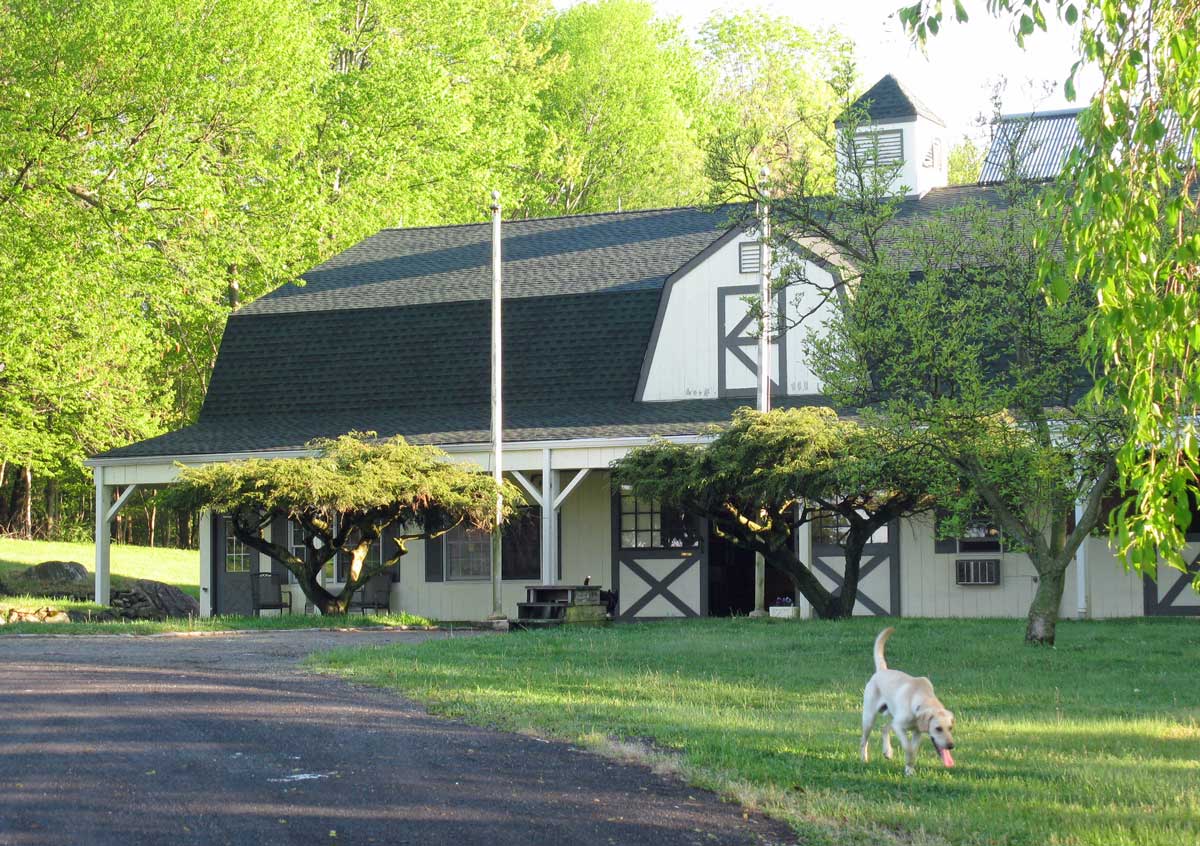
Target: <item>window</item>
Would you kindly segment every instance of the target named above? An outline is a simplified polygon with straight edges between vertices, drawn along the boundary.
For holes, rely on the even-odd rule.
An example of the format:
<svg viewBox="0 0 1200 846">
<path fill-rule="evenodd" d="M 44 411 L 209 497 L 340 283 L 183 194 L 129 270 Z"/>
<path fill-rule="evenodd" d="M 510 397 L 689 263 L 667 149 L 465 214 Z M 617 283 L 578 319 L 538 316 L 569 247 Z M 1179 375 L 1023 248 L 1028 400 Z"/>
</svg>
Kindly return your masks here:
<svg viewBox="0 0 1200 846">
<path fill-rule="evenodd" d="M 965 586 L 1000 585 L 1000 559 L 960 559 L 955 561 L 956 569 L 956 584 Z"/>
<path fill-rule="evenodd" d="M 502 533 L 502 578 L 506 580 L 515 579 L 539 581 L 541 577 L 541 531 L 542 525 L 540 508 L 528 507 L 520 507 L 508 520 Z"/>
<path fill-rule="evenodd" d="M 967 522 L 961 537 L 957 541 L 959 552 L 998 552 L 1002 550 L 1000 531 L 988 517 L 976 517 Z"/>
<path fill-rule="evenodd" d="M 655 549 L 696 547 L 699 543 L 699 539 L 690 520 L 683 513 L 662 507 L 658 500 L 636 497 L 630 492 L 622 491 L 620 495 L 620 544 L 623 549 Z"/>
<path fill-rule="evenodd" d="M 352 555 L 339 551 L 323 568 L 323 575 L 326 582 L 344 583 L 347 578 Z M 378 566 L 382 560 L 381 553 L 382 537 L 370 546 L 364 560 L 364 569 Z"/>
<path fill-rule="evenodd" d="M 759 273 L 761 269 L 761 254 L 760 245 L 756 242 L 743 242 L 739 244 L 739 272 L 744 274 Z"/>
<path fill-rule="evenodd" d="M 224 561 L 225 573 L 251 573 L 252 551 L 238 539 L 234 532 L 231 518 L 225 517 L 225 540 Z"/>
<path fill-rule="evenodd" d="M 445 551 L 445 579 L 450 580 L 485 580 L 490 578 L 491 568 L 491 534 L 471 526 L 462 523 L 444 535 Z"/>
<path fill-rule="evenodd" d="M 835 512 L 821 512 L 812 522 L 812 539 L 814 544 L 844 546 L 849 532 L 849 522 L 842 514 Z M 889 542 L 889 525 L 885 524 L 875 530 L 866 543 L 885 544 Z"/>
<path fill-rule="evenodd" d="M 864 132 L 855 138 L 855 152 L 860 159 L 868 162 L 872 161 L 879 166 L 894 165 L 903 162 L 903 134 L 901 130 L 890 130 L 886 131 Z"/>
<path fill-rule="evenodd" d="M 930 145 L 923 160 L 923 167 L 936 169 L 942 167 L 942 147 L 940 139 L 935 138 Z"/>
<path fill-rule="evenodd" d="M 959 537 L 942 538 L 940 530 L 935 532 L 935 552 L 943 554 L 960 554 L 986 552 L 999 553 L 1003 552 L 1002 536 L 998 528 L 988 515 L 979 514 L 966 521 Z M 938 520 L 944 519 L 944 514 Z"/>
</svg>

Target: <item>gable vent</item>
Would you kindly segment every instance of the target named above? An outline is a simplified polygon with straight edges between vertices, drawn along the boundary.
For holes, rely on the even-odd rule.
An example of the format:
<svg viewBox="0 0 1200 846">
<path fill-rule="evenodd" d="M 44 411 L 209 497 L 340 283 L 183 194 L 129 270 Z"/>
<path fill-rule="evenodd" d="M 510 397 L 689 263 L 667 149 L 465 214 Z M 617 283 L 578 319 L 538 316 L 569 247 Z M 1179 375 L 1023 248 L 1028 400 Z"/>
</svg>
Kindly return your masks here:
<svg viewBox="0 0 1200 846">
<path fill-rule="evenodd" d="M 739 272 L 745 274 L 758 273 L 761 268 L 761 264 L 760 245 L 756 242 L 743 242 L 739 244 Z"/>
</svg>

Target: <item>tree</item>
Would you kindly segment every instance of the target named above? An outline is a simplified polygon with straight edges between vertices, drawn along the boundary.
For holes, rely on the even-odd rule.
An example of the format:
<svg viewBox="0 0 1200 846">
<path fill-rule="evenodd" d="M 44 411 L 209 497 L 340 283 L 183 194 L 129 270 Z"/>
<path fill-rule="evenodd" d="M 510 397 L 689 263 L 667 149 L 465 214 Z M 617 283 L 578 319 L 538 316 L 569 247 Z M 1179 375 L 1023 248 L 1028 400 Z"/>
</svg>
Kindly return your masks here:
<svg viewBox="0 0 1200 846">
<path fill-rule="evenodd" d="M 473 467 L 451 462 L 436 448 L 411 445 L 400 437 L 375 442 L 372 433 L 352 434 L 312 442 L 309 446 L 316 454 L 311 458 L 261 459 L 214 464 L 181 470 L 179 481 L 164 494 L 168 504 L 211 509 L 230 515 L 233 532 L 242 543 L 281 562 L 295 576 L 303 593 L 324 614 L 344 614 L 355 591 L 374 575 L 395 566 L 408 551 L 407 544 L 414 540 L 435 538 L 464 522 L 488 531 L 494 526 L 497 493 L 503 493 L 506 515 L 523 500 L 516 488 L 507 483 L 499 490 L 490 476 Z M 287 543 L 263 539 L 262 532 L 277 517 L 296 522 L 304 532 L 305 558 L 293 555 Z M 346 581 L 340 592 L 333 595 L 318 582 L 324 565 L 340 553 L 349 558 Z M 365 563 L 371 547 L 394 525 L 396 549 L 386 551 L 375 565 Z"/>
<path fill-rule="evenodd" d="M 801 155 L 816 161 L 827 191 L 833 189 L 834 159 L 820 143 L 820 133 L 831 126 L 836 113 L 837 89 L 826 80 L 838 69 L 847 69 L 854 45 L 834 30 L 812 33 L 787 18 L 757 11 L 732 15 L 718 12 L 705 23 L 698 35 L 703 67 L 708 80 L 704 141 L 706 168 L 715 202 L 727 200 L 735 186 L 754 186 L 764 165 L 775 173 Z"/>
<path fill-rule="evenodd" d="M 532 43 L 546 53 L 542 65 L 547 82 L 538 104 L 538 124 L 530 143 L 532 159 L 524 179 L 530 184 L 518 190 L 520 213 L 531 216 L 679 205 L 697 201 L 703 195 L 697 116 L 702 89 L 692 49 L 676 21 L 655 20 L 653 6 L 643 0 L 601 0 L 579 4 L 551 15 L 533 30 Z"/>
<path fill-rule="evenodd" d="M 978 182 L 986 153 L 969 137 L 964 136 L 959 142 L 952 146 L 947 156 L 948 174 L 948 184 L 953 185 L 973 184 Z"/>
<path fill-rule="evenodd" d="M 663 441 L 634 449 L 614 464 L 614 484 L 631 486 L 634 492 L 708 521 L 716 532 L 738 546 L 762 554 L 767 564 L 786 574 L 821 618 L 831 619 L 851 616 L 857 596 L 862 551 L 874 532 L 897 518 L 932 509 L 935 500 L 925 492 L 938 477 L 940 463 L 919 444 L 902 442 L 887 431 L 866 428 L 824 408 L 774 410 L 765 414 L 743 407 L 708 445 L 681 445 Z M 849 527 L 843 544 L 844 560 L 843 585 L 835 592 L 826 589 L 796 552 L 793 532 L 800 525 L 831 514 L 842 518 Z"/>
<path fill-rule="evenodd" d="M 1121 487 L 1131 492 L 1111 525 L 1123 558 L 1152 575 L 1160 558 L 1181 569 L 1190 504 L 1200 493 L 1200 342 L 1195 329 L 1200 320 L 1200 229 L 1197 225 L 1196 183 L 1200 141 L 1200 1 L 1189 0 L 987 0 L 988 13 L 1011 20 L 1018 43 L 1051 25 L 1070 27 L 1077 37 L 1078 55 L 1064 86 L 1069 99 L 1074 99 L 1074 76 L 1083 66 L 1098 65 L 1103 81 L 1097 96 L 1079 116 L 1081 144 L 1067 159 L 1060 189 L 1046 194 L 1044 206 L 1053 216 L 1041 243 L 1062 242 L 1065 261 L 1042 267 L 1042 279 L 1055 301 L 1069 300 L 1076 285 L 1086 285 L 1097 303 L 1085 339 L 1089 349 L 1106 364 L 1094 391 L 1115 397 L 1134 423 L 1120 453 Z M 941 0 L 926 0 L 900 10 L 901 18 L 919 42 L 939 32 L 943 16 Z M 969 15 L 961 2 L 955 0 L 955 18 L 965 23 Z"/>
<path fill-rule="evenodd" d="M 1115 453 L 1125 429 L 1117 411 L 1085 397 L 1091 384 L 1090 362 L 1079 354 L 1091 308 L 1088 287 L 1076 283 L 1061 306 L 1048 308 L 1037 281 L 1045 256 L 1029 248 L 1044 219 L 1036 204 L 1036 188 L 1015 176 L 985 197 L 925 216 L 903 216 L 886 183 L 865 171 L 875 167 L 869 159 L 846 159 L 839 195 L 818 202 L 802 195 L 786 195 L 779 237 L 796 241 L 818 231 L 830 251 L 849 257 L 854 269 L 822 331 L 808 332 L 810 360 L 832 402 L 858 409 L 872 424 L 903 438 L 923 441 L 952 468 L 957 478 L 939 497 L 950 514 L 941 531 L 952 531 L 980 505 L 1001 530 L 1009 547 L 1027 552 L 1038 574 L 1038 587 L 1029 611 L 1026 639 L 1034 643 L 1053 643 L 1065 571 L 1078 547 L 1102 518 L 1101 503 L 1115 474 Z M 852 109 L 844 119 L 841 133 L 853 139 L 861 125 Z M 782 286 L 806 284 L 794 275 L 780 280 Z"/>
</svg>

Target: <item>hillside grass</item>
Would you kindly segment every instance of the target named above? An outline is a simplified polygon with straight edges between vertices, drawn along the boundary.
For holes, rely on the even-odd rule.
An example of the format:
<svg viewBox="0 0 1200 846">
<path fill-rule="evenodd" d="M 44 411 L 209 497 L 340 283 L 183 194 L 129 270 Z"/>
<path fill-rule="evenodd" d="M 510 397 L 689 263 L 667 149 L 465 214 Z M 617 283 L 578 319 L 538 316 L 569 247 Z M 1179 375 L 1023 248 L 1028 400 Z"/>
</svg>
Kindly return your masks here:
<svg viewBox="0 0 1200 846">
<path fill-rule="evenodd" d="M 943 701 L 956 713 L 957 768 L 943 769 L 925 740 L 914 777 L 904 777 L 901 751 L 893 761 L 881 759 L 877 727 L 867 765 L 858 760 L 862 687 L 872 671 L 872 639 L 886 621 L 805 622 L 737 618 L 577 628 L 332 652 L 309 660 L 313 668 L 404 692 L 437 713 L 489 726 L 562 738 L 614 754 L 623 749 L 674 767 L 690 780 L 787 820 L 807 844 L 997 844 L 1001 846 L 1113 846 L 1200 843 L 1200 625 L 1196 620 L 1168 619 L 1060 623 L 1057 648 L 1030 648 L 1022 643 L 1023 620 L 899 620 L 887 652 L 891 666 L 931 677 Z"/>
<path fill-rule="evenodd" d="M 119 589 L 129 580 L 149 579 L 174 585 L 194 597 L 199 598 L 199 553 L 195 550 L 182 550 L 170 548 L 153 548 L 113 543 L 110 548 L 110 571 L 112 587 Z M 90 572 L 94 572 L 95 548 L 94 543 L 75 543 L 20 540 L 0 537 L 0 581 L 12 589 L 22 591 L 31 585 L 17 578 L 19 573 L 34 564 L 51 560 L 75 561 L 87 568 Z M 86 590 L 91 590 L 91 585 L 81 585 Z"/>
</svg>

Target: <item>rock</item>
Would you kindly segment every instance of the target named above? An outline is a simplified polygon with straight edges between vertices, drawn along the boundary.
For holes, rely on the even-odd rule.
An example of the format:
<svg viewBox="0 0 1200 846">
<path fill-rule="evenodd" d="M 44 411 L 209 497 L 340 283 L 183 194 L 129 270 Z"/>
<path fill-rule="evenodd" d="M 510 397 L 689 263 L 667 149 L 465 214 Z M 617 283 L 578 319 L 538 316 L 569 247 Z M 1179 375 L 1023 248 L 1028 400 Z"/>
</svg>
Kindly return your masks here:
<svg viewBox="0 0 1200 846">
<path fill-rule="evenodd" d="M 71 561 L 46 561 L 30 567 L 21 573 L 19 577 L 39 582 L 87 582 L 90 578 L 89 571 L 81 564 Z"/>
<path fill-rule="evenodd" d="M 199 616 L 199 605 L 197 600 L 172 585 L 150 580 L 137 580 L 123 590 L 113 591 L 110 600 L 113 611 L 126 619 L 147 619 L 160 620 L 170 617 L 180 617 Z"/>
</svg>

